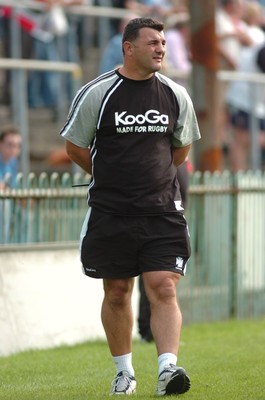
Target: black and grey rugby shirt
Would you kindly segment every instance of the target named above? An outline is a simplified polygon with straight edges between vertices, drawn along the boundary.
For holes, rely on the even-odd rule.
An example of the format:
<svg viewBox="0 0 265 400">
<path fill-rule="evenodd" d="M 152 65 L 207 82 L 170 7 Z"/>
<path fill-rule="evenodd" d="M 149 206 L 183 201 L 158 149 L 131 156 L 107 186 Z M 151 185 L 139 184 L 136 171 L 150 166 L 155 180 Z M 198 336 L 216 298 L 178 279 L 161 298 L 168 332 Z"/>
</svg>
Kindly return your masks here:
<svg viewBox="0 0 265 400">
<path fill-rule="evenodd" d="M 149 79 L 141 81 L 132 80 L 124 77 L 116 69 L 98 77 L 81 88 L 74 99 L 65 125 L 61 131 L 63 137 L 74 144 L 83 148 L 90 147 L 92 159 L 92 176 L 88 191 L 88 204 L 104 212 L 124 215 L 161 214 L 181 210 L 179 186 L 176 175 L 176 168 L 173 162 L 172 148 L 186 146 L 200 138 L 200 134 L 193 106 L 190 98 L 185 89 L 160 73 L 156 73 Z"/>
</svg>

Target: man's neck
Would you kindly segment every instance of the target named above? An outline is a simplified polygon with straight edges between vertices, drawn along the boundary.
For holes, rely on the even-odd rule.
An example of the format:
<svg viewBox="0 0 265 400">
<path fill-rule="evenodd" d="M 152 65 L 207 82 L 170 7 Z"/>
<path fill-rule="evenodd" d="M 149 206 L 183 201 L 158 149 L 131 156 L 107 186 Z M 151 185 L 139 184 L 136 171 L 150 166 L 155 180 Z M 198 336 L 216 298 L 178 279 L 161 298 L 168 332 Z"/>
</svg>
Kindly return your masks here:
<svg viewBox="0 0 265 400">
<path fill-rule="evenodd" d="M 154 74 L 154 72 L 148 73 L 149 74 L 143 73 L 140 72 L 142 71 L 130 71 L 130 69 L 126 68 L 127 67 L 123 65 L 120 69 L 119 67 L 119 73 L 123 76 L 129 79 L 136 80 L 146 80 L 151 78 Z"/>
</svg>

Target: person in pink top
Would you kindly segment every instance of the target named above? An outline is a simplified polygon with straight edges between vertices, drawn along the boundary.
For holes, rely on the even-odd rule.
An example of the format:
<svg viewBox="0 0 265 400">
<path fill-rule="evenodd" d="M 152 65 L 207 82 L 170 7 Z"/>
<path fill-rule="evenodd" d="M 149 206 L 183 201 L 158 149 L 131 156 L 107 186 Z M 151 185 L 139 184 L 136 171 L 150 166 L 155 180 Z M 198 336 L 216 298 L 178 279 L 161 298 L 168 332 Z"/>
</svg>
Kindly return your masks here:
<svg viewBox="0 0 265 400">
<path fill-rule="evenodd" d="M 166 25 L 165 36 L 167 44 L 166 68 L 187 74 L 191 72 L 192 67 L 190 49 L 189 50 L 190 40 L 190 15 L 186 12 L 181 13 L 173 14 L 166 19 Z M 186 80 L 181 79 L 177 79 L 178 83 L 180 83 L 186 86 Z"/>
</svg>

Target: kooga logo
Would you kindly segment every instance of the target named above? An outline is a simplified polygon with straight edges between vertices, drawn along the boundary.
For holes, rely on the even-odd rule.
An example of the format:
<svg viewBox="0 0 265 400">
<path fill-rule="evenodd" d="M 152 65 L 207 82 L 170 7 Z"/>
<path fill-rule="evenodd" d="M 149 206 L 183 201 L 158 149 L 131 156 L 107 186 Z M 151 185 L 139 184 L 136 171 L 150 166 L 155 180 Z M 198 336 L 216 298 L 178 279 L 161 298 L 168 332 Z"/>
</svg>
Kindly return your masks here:
<svg viewBox="0 0 265 400">
<path fill-rule="evenodd" d="M 156 110 L 149 110 L 143 115 L 144 114 L 139 114 L 135 116 L 133 115 L 126 115 L 128 111 L 124 111 L 120 113 L 116 112 L 115 113 L 115 124 L 116 126 L 123 125 L 132 125 L 136 123 L 139 124 L 149 123 L 153 124 L 157 123 L 168 124 L 169 119 L 167 115 L 158 113 L 160 112 Z"/>
</svg>

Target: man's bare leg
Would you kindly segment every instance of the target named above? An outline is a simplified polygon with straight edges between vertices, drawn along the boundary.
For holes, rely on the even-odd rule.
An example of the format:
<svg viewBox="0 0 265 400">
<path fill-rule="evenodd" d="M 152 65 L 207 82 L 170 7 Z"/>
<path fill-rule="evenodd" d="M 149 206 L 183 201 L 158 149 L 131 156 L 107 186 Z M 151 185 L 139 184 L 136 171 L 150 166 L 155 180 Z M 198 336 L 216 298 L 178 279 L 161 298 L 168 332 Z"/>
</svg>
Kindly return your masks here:
<svg viewBox="0 0 265 400">
<path fill-rule="evenodd" d="M 105 294 L 102 306 L 102 310 L 101 314 L 103 326 L 104 327 L 110 351 L 112 355 L 113 361 L 116 366 L 116 376 L 112 383 L 111 394 L 117 395 L 132 394 L 136 392 L 136 381 L 134 377 L 134 371 L 132 363 L 132 339 L 133 315 L 131 301 L 132 292 L 134 285 L 134 278 L 125 280 L 107 279 L 103 281 Z"/>
<path fill-rule="evenodd" d="M 182 315 L 176 299 L 176 287 L 177 283 L 180 278 L 179 274 L 171 272 L 163 272 L 160 271 L 156 272 L 148 272 L 143 274 L 143 278 L 145 286 L 145 289 L 151 305 L 151 319 L 150 323 L 152 332 L 156 345 L 158 355 L 165 353 L 171 353 L 177 355 L 179 346 L 180 335 L 182 323 Z"/>
<path fill-rule="evenodd" d="M 134 285 L 134 278 L 125 280 L 107 279 L 103 280 L 105 294 L 102 306 L 101 316 L 103 327 L 104 327 L 110 351 L 113 356 L 117 356 L 130 353 L 132 350 L 132 339 L 133 319 L 133 315 L 131 302 L 131 298 Z"/>
<path fill-rule="evenodd" d="M 150 323 L 151 329 L 157 349 L 158 359 L 158 374 L 157 395 L 161 396 L 174 394 L 178 395 L 184 393 L 190 389 L 190 380 L 186 372 L 183 368 L 176 366 L 179 347 L 180 335 L 182 323 L 182 315 L 176 299 L 176 285 L 181 276 L 177 273 L 166 271 L 158 271 L 156 272 L 147 272 L 143 274 L 143 278 L 146 292 L 150 302 L 151 308 L 151 319 Z"/>
</svg>

